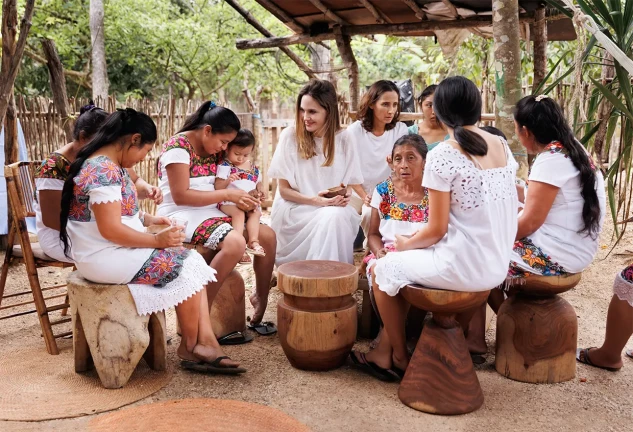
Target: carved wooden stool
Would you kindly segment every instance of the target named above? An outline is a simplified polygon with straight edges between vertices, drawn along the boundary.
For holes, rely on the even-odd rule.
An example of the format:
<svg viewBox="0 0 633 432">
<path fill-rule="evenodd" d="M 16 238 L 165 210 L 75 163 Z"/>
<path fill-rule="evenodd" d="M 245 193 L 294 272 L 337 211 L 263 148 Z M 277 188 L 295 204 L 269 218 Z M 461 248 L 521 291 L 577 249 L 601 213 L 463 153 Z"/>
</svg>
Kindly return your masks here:
<svg viewBox="0 0 633 432">
<path fill-rule="evenodd" d="M 408 285 L 400 291 L 408 302 L 415 307 L 433 313 L 433 320 L 425 325 L 398 391 L 399 398 L 406 405 L 414 409 L 428 413 L 445 415 L 464 414 L 478 409 L 483 403 L 483 395 L 466 343 L 463 331 L 455 319 L 456 314 L 473 308 L 486 301 L 489 291 L 477 292 L 465 292 L 431 289 L 416 285 Z"/>
<path fill-rule="evenodd" d="M 530 276 L 512 286 L 512 291 L 516 291 L 515 295 L 510 296 L 499 309 L 497 320 L 496 347 L 496 371 L 513 380 L 532 383 L 557 383 L 571 380 L 575 375 L 576 366 L 577 328 L 577 318 L 574 308 L 565 300 L 558 295 L 575 287 L 581 279 L 581 274 L 573 274 L 566 276 Z"/>
<path fill-rule="evenodd" d="M 149 366 L 155 370 L 166 370 L 166 332 L 165 317 L 163 312 L 143 316 L 139 316 L 132 296 L 127 285 L 107 285 L 88 282 L 76 270 L 68 277 L 68 292 L 70 300 L 73 336 L 75 372 L 83 372 L 89 370 L 93 362 L 104 388 L 112 389 L 119 388 L 126 384 L 141 358 L 144 357 Z"/>
<path fill-rule="evenodd" d="M 278 304 L 278 331 L 283 350 L 293 367 L 308 370 L 326 370 L 336 368 L 342 365 L 352 349 L 357 333 L 357 304 L 351 294 L 356 291 L 358 284 L 358 272 L 355 266 L 344 263 L 329 261 L 298 261 L 281 265 L 278 269 L 278 289 L 285 294 Z"/>
</svg>

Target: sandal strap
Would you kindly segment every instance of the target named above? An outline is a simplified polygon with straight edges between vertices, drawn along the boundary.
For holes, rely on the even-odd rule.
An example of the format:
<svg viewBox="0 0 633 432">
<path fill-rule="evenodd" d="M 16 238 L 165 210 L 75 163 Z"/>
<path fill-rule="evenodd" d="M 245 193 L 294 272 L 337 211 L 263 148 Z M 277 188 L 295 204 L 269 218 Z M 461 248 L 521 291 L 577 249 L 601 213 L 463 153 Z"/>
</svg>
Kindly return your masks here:
<svg viewBox="0 0 633 432">
<path fill-rule="evenodd" d="M 212 366 L 217 367 L 221 367 L 220 364 L 221 361 L 226 359 L 230 360 L 230 357 L 228 356 L 221 356 L 219 357 L 218 357 L 214 360 L 213 361 L 208 363 L 209 364 Z"/>
</svg>

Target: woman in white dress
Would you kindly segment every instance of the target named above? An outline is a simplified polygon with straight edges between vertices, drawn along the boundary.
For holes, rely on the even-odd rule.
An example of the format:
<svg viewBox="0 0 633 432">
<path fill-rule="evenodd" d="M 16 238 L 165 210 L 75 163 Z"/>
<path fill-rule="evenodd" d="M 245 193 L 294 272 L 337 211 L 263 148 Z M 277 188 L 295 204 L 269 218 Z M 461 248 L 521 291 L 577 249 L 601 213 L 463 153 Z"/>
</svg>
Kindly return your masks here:
<svg viewBox="0 0 633 432">
<path fill-rule="evenodd" d="M 345 132 L 341 131 L 339 118 L 336 91 L 329 81 L 313 80 L 300 91 L 297 101 L 295 126 L 286 128 L 282 133 L 270 166 L 269 175 L 279 180 L 279 188 L 274 200 L 271 216 L 271 225 L 277 236 L 276 265 L 299 260 L 329 260 L 353 263 L 353 243 L 359 228 L 360 217 L 355 209 L 349 205 L 351 190 L 346 196 L 324 197 L 328 188 L 344 185 L 362 184 L 363 180 L 356 150 Z"/>
<path fill-rule="evenodd" d="M 378 183 L 383 181 L 390 176 L 390 168 L 386 160 L 391 154 L 394 144 L 400 137 L 408 134 L 407 126 L 398 120 L 400 112 L 400 100 L 398 88 L 393 81 L 381 80 L 374 83 L 364 95 L 361 101 L 358 113 L 358 120 L 348 127 L 346 132 L 354 144 L 358 155 L 363 179 L 363 184 L 352 186 L 354 192 L 351 198 L 351 204 L 361 215 L 361 227 L 367 238 L 372 211 L 370 205 L 374 189 Z"/>
<path fill-rule="evenodd" d="M 35 205 L 38 242 L 46 255 L 58 261 L 70 262 L 69 258 L 64 254 L 63 248 L 59 240 L 59 219 L 61 198 L 63 185 L 67 177 L 70 165 L 75 159 L 77 154 L 89 141 L 106 119 L 109 113 L 91 103 L 80 109 L 80 114 L 75 122 L 73 132 L 73 141 L 54 152 L 44 161 L 35 175 L 35 182 L 37 197 Z M 162 193 L 158 188 L 147 183 L 134 172 L 133 167 L 127 170 L 137 190 L 139 199 L 151 198 L 159 205 L 162 200 Z"/>
<path fill-rule="evenodd" d="M 128 284 L 139 315 L 162 311 L 175 306 L 182 333 L 181 343 L 177 350 L 182 367 L 212 373 L 236 374 L 246 372 L 223 353 L 212 331 L 205 289 L 208 283 L 215 281 L 215 270 L 209 267 L 199 253 L 182 247 L 183 226 L 172 226 L 157 234 L 146 233 L 144 225 L 169 223 L 168 218 L 152 216 L 139 211 L 135 187 L 125 169 L 144 159 L 156 140 L 156 126 L 148 115 L 127 108 L 111 114 L 93 138 L 78 154 L 70 169 L 62 194 L 60 225 L 60 237 L 67 255 L 71 256 L 82 276 L 93 282 L 107 284 Z"/>
<path fill-rule="evenodd" d="M 255 210 L 261 202 L 242 189 L 231 189 L 215 190 L 215 180 L 222 153 L 236 136 L 241 126 L 239 119 L 231 109 L 218 106 L 212 101 L 207 101 L 188 117 L 179 132 L 164 144 L 158 163 L 159 186 L 164 193 L 164 203 L 157 208 L 157 215 L 186 219 L 188 223 L 185 233 L 185 241 L 203 246 L 212 251 L 216 251 L 209 264 L 217 270 L 217 282 L 211 283 L 207 289 L 208 303 L 212 304 L 218 291 L 225 279 L 243 257 L 246 247 L 245 234 L 234 232 L 231 223 L 231 218 L 217 208 L 218 202 L 231 201 L 244 211 Z M 256 256 L 253 265 L 256 282 L 255 290 L 249 299 L 255 310 L 249 326 L 260 334 L 269 335 L 276 332 L 274 325 L 262 320 L 267 304 L 272 276 L 276 243 L 275 233 L 268 226 L 262 225 L 259 231 L 259 243 L 268 253 L 264 256 Z M 231 343 L 238 343 L 234 337 Z"/>
<path fill-rule="evenodd" d="M 452 77 L 444 80 L 435 92 L 435 111 L 438 117 L 447 127 L 451 138 L 441 143 L 428 154 L 423 183 L 429 191 L 429 222 L 410 238 L 396 235 L 396 252 L 390 253 L 376 263 L 374 270 L 374 295 L 385 329 L 381 342 L 384 349 L 371 351 L 365 355 L 352 354 L 352 362 L 366 366 L 365 370 L 376 375 L 391 371 L 401 376 L 409 362 L 404 329 L 404 314 L 409 306 L 398 291 L 407 284 L 418 284 L 431 288 L 465 291 L 483 291 L 496 287 L 504 281 L 508 271 L 502 263 L 508 262 L 516 231 L 517 216 L 516 207 L 517 196 L 514 181 L 517 165 L 505 141 L 476 127 L 481 114 L 481 95 L 475 84 L 463 77 Z"/>
</svg>

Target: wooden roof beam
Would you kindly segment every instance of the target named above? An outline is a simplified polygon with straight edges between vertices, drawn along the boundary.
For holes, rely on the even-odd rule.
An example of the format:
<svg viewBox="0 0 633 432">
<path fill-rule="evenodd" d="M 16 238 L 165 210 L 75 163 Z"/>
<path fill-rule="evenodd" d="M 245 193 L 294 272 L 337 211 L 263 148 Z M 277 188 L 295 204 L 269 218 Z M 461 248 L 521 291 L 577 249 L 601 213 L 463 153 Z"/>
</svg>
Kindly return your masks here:
<svg viewBox="0 0 633 432">
<path fill-rule="evenodd" d="M 415 13 L 416 17 L 420 19 L 421 20 L 425 20 L 426 16 L 425 12 L 417 4 L 414 0 L 400 0 L 404 3 Z"/>
<path fill-rule="evenodd" d="M 273 2 L 269 0 L 259 0 L 257 1 L 269 11 L 275 15 L 287 26 L 296 33 L 302 33 L 306 30 L 305 27 L 298 22 L 293 18 L 287 14 L 284 10 L 280 8 Z"/>
<path fill-rule="evenodd" d="M 415 23 L 393 24 L 382 24 L 347 26 L 340 27 L 341 34 L 349 36 L 362 35 L 389 34 L 404 34 L 422 31 L 428 31 L 458 29 L 484 27 L 492 25 L 492 16 L 475 16 L 458 20 L 444 21 L 431 21 L 427 20 Z M 324 41 L 336 39 L 334 30 L 330 30 L 321 34 L 313 36 L 306 34 L 301 34 L 284 37 L 271 37 L 264 39 L 257 39 L 253 40 L 245 39 L 238 39 L 235 46 L 239 49 L 253 49 L 283 47 L 290 45 Z M 521 22 L 531 23 L 534 22 L 533 14 L 523 14 L 520 18 Z"/>
<path fill-rule="evenodd" d="M 392 21 L 381 11 L 372 4 L 370 0 L 358 0 L 374 17 L 379 24 L 392 23 Z"/>
<path fill-rule="evenodd" d="M 225 0 L 225 2 L 235 9 L 247 22 L 268 38 L 274 38 L 274 35 L 268 30 L 258 21 L 253 16 L 250 12 L 246 10 L 234 0 Z M 286 46 L 279 45 L 280 50 L 286 54 L 309 78 L 316 78 L 315 74 L 302 59 Z"/>
<path fill-rule="evenodd" d="M 318 9 L 327 17 L 336 23 L 342 26 L 344 25 L 348 25 L 350 24 L 334 12 L 329 9 L 319 0 L 310 0 L 308 1 Z"/>
</svg>

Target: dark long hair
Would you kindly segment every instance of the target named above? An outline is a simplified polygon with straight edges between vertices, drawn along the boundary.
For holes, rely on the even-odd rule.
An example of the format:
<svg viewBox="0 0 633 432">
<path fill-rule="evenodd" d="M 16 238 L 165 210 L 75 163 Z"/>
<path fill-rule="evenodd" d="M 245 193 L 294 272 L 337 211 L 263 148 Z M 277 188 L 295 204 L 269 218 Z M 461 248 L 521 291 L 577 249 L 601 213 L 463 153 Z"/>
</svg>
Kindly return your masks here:
<svg viewBox="0 0 633 432">
<path fill-rule="evenodd" d="M 581 195 L 584 201 L 582 216 L 584 226 L 578 233 L 585 233 L 595 239 L 598 235 L 600 227 L 600 218 L 601 214 L 599 200 L 596 190 L 596 173 L 593 167 L 588 154 L 582 145 L 575 138 L 573 132 L 567 122 L 559 105 L 552 98 L 547 98 L 537 101 L 534 95 L 523 97 L 516 105 L 514 111 L 514 117 L 519 126 L 527 128 L 533 135 L 540 146 L 544 146 L 554 141 L 560 142 L 568 154 L 569 158 L 580 173 Z"/>
<path fill-rule="evenodd" d="M 141 137 L 140 147 L 157 140 L 157 129 L 152 119 L 146 114 L 128 108 L 124 110 L 118 110 L 110 115 L 92 138 L 79 152 L 75 161 L 71 164 L 68 176 L 64 183 L 62 194 L 60 221 L 60 239 L 64 246 L 65 255 L 70 258 L 71 243 L 67 233 L 67 226 L 71 203 L 74 197 L 74 180 L 86 160 L 96 152 L 106 146 L 119 141 L 122 137 L 139 133 Z"/>
<path fill-rule="evenodd" d="M 255 139 L 253 133 L 249 129 L 243 128 L 238 131 L 238 132 L 235 138 L 228 144 L 227 149 L 233 147 L 231 146 L 236 146 L 242 148 L 246 148 L 255 145 Z"/>
<path fill-rule="evenodd" d="M 238 132 L 241 127 L 240 121 L 236 114 L 231 110 L 225 107 L 217 106 L 213 101 L 206 101 L 192 114 L 187 117 L 184 124 L 178 133 L 199 129 L 207 125 L 211 126 L 212 134 L 223 133 Z"/>
<path fill-rule="evenodd" d="M 438 86 L 439 85 L 433 84 L 428 86 L 427 86 L 418 97 L 417 102 L 421 107 L 425 99 L 434 94 Z"/>
<path fill-rule="evenodd" d="M 364 129 L 369 132 L 372 132 L 374 119 L 374 111 L 371 107 L 371 105 L 377 102 L 384 93 L 391 92 L 395 92 L 399 99 L 399 89 L 393 81 L 384 80 L 380 80 L 373 83 L 366 93 L 363 95 L 358 112 L 358 118 L 361 122 Z M 385 130 L 389 130 L 394 129 L 399 120 L 400 110 L 400 105 L 398 102 L 398 108 L 391 122 L 385 125 Z"/>
<path fill-rule="evenodd" d="M 75 121 L 73 129 L 73 136 L 74 140 L 79 140 L 83 132 L 83 137 L 87 139 L 93 136 L 109 115 L 105 110 L 94 105 L 94 101 L 90 100 L 90 103 L 80 108 L 80 115 Z"/>
<path fill-rule="evenodd" d="M 466 153 L 476 156 L 486 156 L 488 149 L 486 141 L 478 134 L 468 130 L 463 127 L 477 124 L 481 117 L 482 101 L 480 91 L 473 82 L 462 76 L 455 76 L 443 80 L 438 86 L 435 92 L 433 104 L 435 113 L 439 120 L 447 126 L 453 129 L 455 139 Z"/>
<path fill-rule="evenodd" d="M 418 153 L 419 153 L 423 160 L 427 160 L 426 159 L 428 152 L 428 148 L 426 142 L 423 137 L 417 134 L 409 134 L 401 136 L 395 143 L 392 150 L 391 157 L 393 158 L 396 148 L 400 146 L 409 145 L 413 146 Z"/>
</svg>

